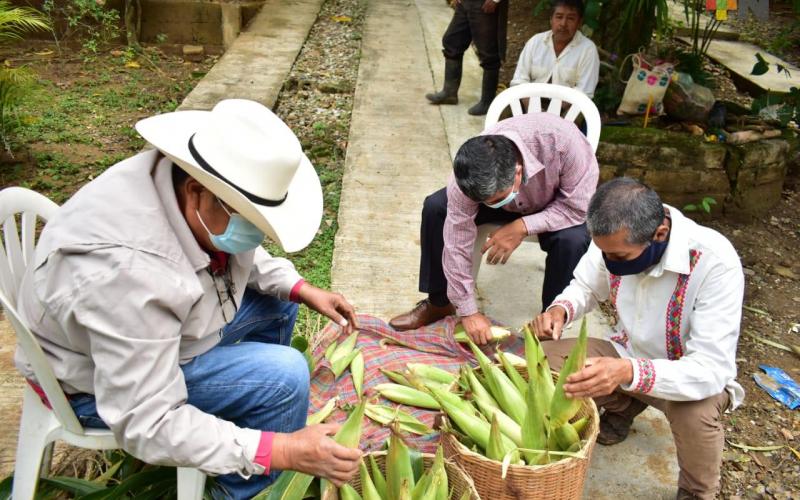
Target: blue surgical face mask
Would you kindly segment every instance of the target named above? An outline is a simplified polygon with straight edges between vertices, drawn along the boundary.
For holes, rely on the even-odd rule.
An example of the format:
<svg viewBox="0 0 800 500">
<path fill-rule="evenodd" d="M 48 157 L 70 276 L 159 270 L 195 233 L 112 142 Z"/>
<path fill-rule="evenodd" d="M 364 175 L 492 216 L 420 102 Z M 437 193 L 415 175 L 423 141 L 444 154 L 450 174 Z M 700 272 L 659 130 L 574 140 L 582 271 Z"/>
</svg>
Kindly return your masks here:
<svg viewBox="0 0 800 500">
<path fill-rule="evenodd" d="M 638 274 L 643 272 L 659 262 L 661 259 L 668 245 L 669 241 L 657 241 L 653 240 L 650 243 L 639 256 L 633 259 L 625 261 L 617 261 L 609 260 L 603 252 L 603 257 L 606 267 L 610 273 L 619 276 Z"/>
<path fill-rule="evenodd" d="M 201 223 L 208 233 L 212 244 L 217 250 L 231 254 L 235 254 L 245 252 L 256 248 L 261 245 L 265 238 L 265 234 L 254 225 L 239 214 L 231 214 L 220 201 L 222 207 L 230 217 L 228 224 L 224 232 L 219 235 L 212 234 L 197 211 L 196 212 Z"/>
<path fill-rule="evenodd" d="M 500 201 L 493 204 L 485 204 L 490 208 L 494 209 L 498 209 L 512 202 L 516 197 L 519 191 L 514 191 L 512 190 L 504 199 Z"/>
</svg>

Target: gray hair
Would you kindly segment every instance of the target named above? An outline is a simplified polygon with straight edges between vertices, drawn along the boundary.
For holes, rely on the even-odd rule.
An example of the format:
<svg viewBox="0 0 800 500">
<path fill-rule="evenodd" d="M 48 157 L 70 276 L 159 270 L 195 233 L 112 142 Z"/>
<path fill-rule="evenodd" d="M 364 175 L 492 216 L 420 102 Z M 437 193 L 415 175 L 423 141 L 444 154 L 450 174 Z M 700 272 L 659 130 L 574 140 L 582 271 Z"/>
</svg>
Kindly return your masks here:
<svg viewBox="0 0 800 500">
<path fill-rule="evenodd" d="M 511 140 L 504 136 L 498 135 L 484 135 L 469 139 L 459 148 L 453 163 L 454 174 L 457 184 L 463 193 L 474 201 L 483 202 L 499 192 L 513 186 L 518 156 L 517 148 Z"/>
<path fill-rule="evenodd" d="M 665 216 L 665 210 L 657 193 L 643 183 L 628 177 L 621 177 L 609 181 L 599 186 L 589 203 L 587 218 L 588 229 L 592 236 L 607 236 L 615 233 L 623 229 L 628 229 L 629 233 L 627 239 L 628 243 L 638 245 L 645 244 L 651 241 L 658 227 L 662 223 Z"/>
</svg>

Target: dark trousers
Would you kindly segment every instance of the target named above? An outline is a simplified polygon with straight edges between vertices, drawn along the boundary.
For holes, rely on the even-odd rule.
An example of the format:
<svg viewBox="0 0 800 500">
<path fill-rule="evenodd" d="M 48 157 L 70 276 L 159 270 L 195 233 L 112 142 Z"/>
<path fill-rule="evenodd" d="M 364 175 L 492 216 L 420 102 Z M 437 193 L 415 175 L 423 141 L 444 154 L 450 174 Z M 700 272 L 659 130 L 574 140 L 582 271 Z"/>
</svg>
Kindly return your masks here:
<svg viewBox="0 0 800 500">
<path fill-rule="evenodd" d="M 542 303 L 543 309 L 550 305 L 555 298 L 570 282 L 575 267 L 588 248 L 590 242 L 590 238 L 585 223 L 558 231 L 537 234 L 541 249 L 547 253 L 542 294 Z M 442 265 L 442 256 L 444 248 L 443 228 L 447 212 L 447 201 L 446 188 L 427 196 L 423 206 L 421 228 L 421 253 L 419 283 L 419 290 L 432 296 L 446 297 L 447 284 Z M 523 214 L 510 212 L 500 209 L 493 209 L 481 203 L 475 219 L 476 225 L 491 223 L 507 224 L 523 216 Z"/>
<path fill-rule="evenodd" d="M 501 2 L 493 14 L 486 14 L 481 10 L 484 0 L 463 0 L 456 5 L 454 15 L 442 39 L 444 57 L 448 59 L 455 59 L 460 60 L 473 41 L 476 46 L 481 67 L 485 70 L 496 70 L 500 68 L 504 50 L 505 30 L 505 11 L 507 2 Z M 498 32 L 500 23 L 504 26 Z"/>
</svg>

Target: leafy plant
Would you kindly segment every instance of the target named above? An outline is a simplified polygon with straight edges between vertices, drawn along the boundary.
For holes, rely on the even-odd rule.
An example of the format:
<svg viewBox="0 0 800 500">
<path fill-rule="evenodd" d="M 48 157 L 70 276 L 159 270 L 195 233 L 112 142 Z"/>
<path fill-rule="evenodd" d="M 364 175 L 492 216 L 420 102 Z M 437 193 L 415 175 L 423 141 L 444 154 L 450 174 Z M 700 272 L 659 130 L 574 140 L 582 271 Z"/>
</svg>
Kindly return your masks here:
<svg viewBox="0 0 800 500">
<path fill-rule="evenodd" d="M 717 204 L 715 198 L 711 197 L 703 197 L 699 203 L 695 204 L 688 204 L 683 207 L 683 210 L 689 212 L 698 212 L 702 211 L 706 213 L 706 214 L 710 214 L 712 210 L 712 206 Z"/>
<path fill-rule="evenodd" d="M 22 67 L 16 68 L 4 66 L 0 69 L 0 137 L 6 150 L 10 151 L 8 136 L 11 128 L 10 115 L 21 101 L 26 90 L 33 79 L 33 74 L 26 68 Z M 49 30 L 50 26 L 41 14 L 34 9 L 25 7 L 13 7 L 7 0 L 0 0 L 0 43 L 11 41 L 21 40 L 26 33 L 37 30 Z"/>
<path fill-rule="evenodd" d="M 106 45 L 120 36 L 120 13 L 115 9 L 106 6 L 104 1 L 94 0 L 43 0 L 42 10 L 49 19 L 51 24 L 58 28 L 53 30 L 54 37 L 57 47 L 61 41 L 76 39 L 80 39 L 85 52 L 93 54 Z"/>
<path fill-rule="evenodd" d="M 777 118 L 783 127 L 786 127 L 791 121 L 800 124 L 800 89 L 797 87 L 791 87 L 788 93 L 774 93 L 768 92 L 754 99 L 751 105 L 751 110 L 754 114 L 758 114 L 764 108 L 775 105 L 780 105 L 777 110 Z M 757 76 L 764 74 L 769 71 L 770 64 L 760 53 L 756 53 L 756 61 L 750 73 Z M 785 73 L 787 78 L 791 77 L 790 71 L 783 65 L 775 63 L 777 73 Z"/>
</svg>

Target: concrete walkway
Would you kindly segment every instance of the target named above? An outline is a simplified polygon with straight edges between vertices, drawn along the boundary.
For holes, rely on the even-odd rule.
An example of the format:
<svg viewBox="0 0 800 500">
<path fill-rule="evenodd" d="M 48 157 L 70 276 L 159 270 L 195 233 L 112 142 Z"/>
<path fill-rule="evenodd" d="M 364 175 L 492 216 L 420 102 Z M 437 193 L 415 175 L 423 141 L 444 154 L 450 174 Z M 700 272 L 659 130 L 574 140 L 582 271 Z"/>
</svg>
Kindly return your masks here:
<svg viewBox="0 0 800 500">
<path fill-rule="evenodd" d="M 178 109 L 211 109 L 215 103 L 224 98 L 245 98 L 258 101 L 271 108 L 275 105 L 280 90 L 319 12 L 323 0 L 268 0 L 258 15 L 254 18 L 220 60 L 187 97 Z M 22 390 L 25 382 L 13 366 L 13 354 L 16 342 L 13 330 L 8 322 L 3 317 L 0 323 L 0 479 L 10 474 L 14 467 Z"/>
<path fill-rule="evenodd" d="M 471 117 L 465 111 L 478 100 L 481 72 L 474 54 L 467 53 L 458 105 L 437 107 L 427 104 L 423 94 L 441 87 L 443 68 L 440 39 L 453 12 L 440 0 L 383 0 L 369 4 L 362 48 L 362 56 L 351 124 L 332 273 L 333 288 L 345 294 L 360 311 L 386 319 L 411 307 L 422 295 L 417 292 L 420 211 L 425 196 L 444 185 L 451 170 L 451 158 L 463 142 L 483 130 L 483 118 Z M 585 498 L 675 498 L 677 471 L 674 448 L 666 419 L 651 409 L 637 420 L 631 437 L 624 443 L 610 448 L 596 446 Z M 477 285 L 484 312 L 512 326 L 520 326 L 538 311 L 544 256 L 536 243 L 524 243 L 505 267 L 483 265 Z M 598 315 L 592 319 L 592 332 L 598 336 L 608 327 Z"/>
</svg>

